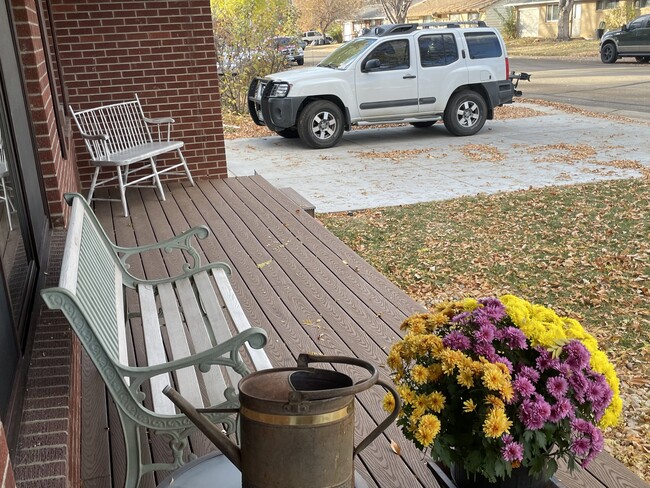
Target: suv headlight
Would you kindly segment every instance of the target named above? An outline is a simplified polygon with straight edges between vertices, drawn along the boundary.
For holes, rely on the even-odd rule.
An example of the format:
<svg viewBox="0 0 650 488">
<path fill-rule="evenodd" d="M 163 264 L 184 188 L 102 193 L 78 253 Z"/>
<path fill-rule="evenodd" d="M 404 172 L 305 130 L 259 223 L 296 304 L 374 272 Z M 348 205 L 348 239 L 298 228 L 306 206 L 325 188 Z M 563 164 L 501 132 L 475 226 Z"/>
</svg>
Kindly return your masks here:
<svg viewBox="0 0 650 488">
<path fill-rule="evenodd" d="M 284 98 L 289 94 L 290 87 L 289 83 L 285 82 L 281 82 L 277 83 L 274 83 L 268 97 Z"/>
</svg>

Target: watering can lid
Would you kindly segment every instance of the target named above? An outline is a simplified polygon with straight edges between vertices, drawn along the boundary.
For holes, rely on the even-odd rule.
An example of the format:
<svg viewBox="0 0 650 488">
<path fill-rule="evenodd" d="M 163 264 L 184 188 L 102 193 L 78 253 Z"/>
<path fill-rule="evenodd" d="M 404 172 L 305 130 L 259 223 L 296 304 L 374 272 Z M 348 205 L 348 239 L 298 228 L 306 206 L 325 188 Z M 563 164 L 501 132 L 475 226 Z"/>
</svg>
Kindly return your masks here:
<svg viewBox="0 0 650 488">
<path fill-rule="evenodd" d="M 345 395 L 345 390 L 337 394 L 337 390 L 353 386 L 353 381 L 349 376 L 336 371 L 312 368 L 277 368 L 254 373 L 243 378 L 239 385 L 240 394 L 255 399 L 274 402 L 286 402 L 292 392 L 316 392 L 320 398 L 325 397 L 333 398 Z"/>
</svg>

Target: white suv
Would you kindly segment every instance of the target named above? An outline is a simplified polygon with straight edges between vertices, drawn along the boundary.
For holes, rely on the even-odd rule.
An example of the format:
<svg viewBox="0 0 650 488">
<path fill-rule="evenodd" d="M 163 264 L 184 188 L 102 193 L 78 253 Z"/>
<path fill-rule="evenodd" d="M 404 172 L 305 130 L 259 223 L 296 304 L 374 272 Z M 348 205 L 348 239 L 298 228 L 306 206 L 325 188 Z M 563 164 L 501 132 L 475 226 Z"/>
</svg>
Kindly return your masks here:
<svg viewBox="0 0 650 488">
<path fill-rule="evenodd" d="M 313 148 L 332 147 L 340 141 L 344 130 L 350 130 L 352 125 L 387 123 L 409 123 L 417 127 L 428 127 L 443 119 L 446 128 L 455 135 L 463 136 L 476 134 L 488 119 L 493 119 L 493 107 L 512 102 L 514 96 L 521 94 L 511 80 L 528 79 L 528 74 L 510 75 L 505 45 L 498 31 L 480 21 L 471 23 L 474 27 L 464 28 L 457 23 L 406 24 L 377 26 L 366 34 L 342 45 L 315 67 L 281 72 L 252 80 L 249 90 L 249 113 L 256 124 L 265 125 L 283 137 L 300 137 L 303 142 Z"/>
<path fill-rule="evenodd" d="M 324 44 L 325 38 L 323 34 L 317 31 L 308 31 L 302 33 L 302 40 L 308 44 L 316 44 L 314 45 Z"/>
</svg>

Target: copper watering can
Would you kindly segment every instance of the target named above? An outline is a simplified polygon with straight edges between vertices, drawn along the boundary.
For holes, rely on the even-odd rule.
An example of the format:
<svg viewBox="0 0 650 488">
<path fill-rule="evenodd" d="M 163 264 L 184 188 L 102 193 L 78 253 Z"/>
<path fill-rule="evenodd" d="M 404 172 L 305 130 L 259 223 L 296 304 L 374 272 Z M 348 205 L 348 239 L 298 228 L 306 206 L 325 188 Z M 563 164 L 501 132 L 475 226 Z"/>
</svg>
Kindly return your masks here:
<svg viewBox="0 0 650 488">
<path fill-rule="evenodd" d="M 243 488 L 354 488 L 354 456 L 366 447 L 396 419 L 401 406 L 398 394 L 392 386 L 378 379 L 378 373 L 373 365 L 360 359 L 335 356 L 320 356 L 300 354 L 296 368 L 276 368 L 253 373 L 243 378 L 239 384 L 240 407 L 238 411 L 240 426 L 240 448 L 236 445 L 200 412 L 216 411 L 209 409 L 198 411 L 169 385 L 163 391 L 178 407 L 223 453 L 241 471 Z M 354 448 L 354 396 L 378 384 L 391 393 L 395 399 L 395 410 Z M 312 368 L 307 365 L 316 362 L 354 365 L 365 369 L 371 374 L 368 378 L 355 384 L 349 376 L 336 371 Z"/>
</svg>

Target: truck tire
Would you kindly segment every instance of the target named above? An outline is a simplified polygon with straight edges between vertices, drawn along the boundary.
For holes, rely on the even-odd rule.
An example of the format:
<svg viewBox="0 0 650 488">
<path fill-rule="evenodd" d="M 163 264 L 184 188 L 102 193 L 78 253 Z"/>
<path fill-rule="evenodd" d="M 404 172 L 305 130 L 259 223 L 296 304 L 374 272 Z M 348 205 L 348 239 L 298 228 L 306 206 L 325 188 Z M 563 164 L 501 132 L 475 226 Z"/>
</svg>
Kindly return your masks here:
<svg viewBox="0 0 650 488">
<path fill-rule="evenodd" d="M 617 52 L 616 45 L 612 42 L 608 42 L 602 46 L 600 54 L 601 60 L 604 63 L 608 64 L 615 63 L 618 57 Z"/>
<path fill-rule="evenodd" d="M 470 90 L 464 90 L 457 93 L 451 97 L 446 106 L 443 118 L 446 129 L 455 136 L 466 136 L 473 135 L 480 131 L 484 124 L 487 118 L 487 106 L 485 101 L 482 96 L 475 92 Z"/>
<path fill-rule="evenodd" d="M 332 147 L 338 144 L 343 135 L 344 125 L 343 115 L 339 107 L 334 103 L 327 100 L 317 100 L 310 103 L 303 109 L 298 118 L 297 125 L 298 133 L 302 141 L 311 148 L 320 149 Z"/>
</svg>

